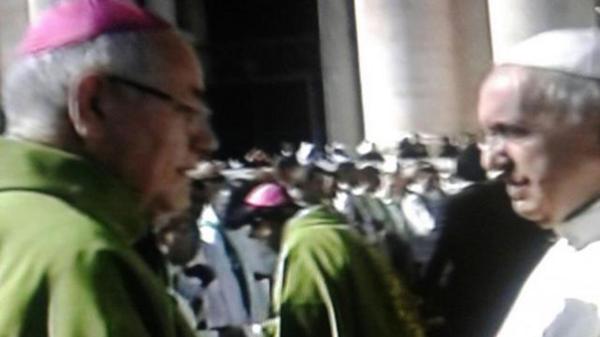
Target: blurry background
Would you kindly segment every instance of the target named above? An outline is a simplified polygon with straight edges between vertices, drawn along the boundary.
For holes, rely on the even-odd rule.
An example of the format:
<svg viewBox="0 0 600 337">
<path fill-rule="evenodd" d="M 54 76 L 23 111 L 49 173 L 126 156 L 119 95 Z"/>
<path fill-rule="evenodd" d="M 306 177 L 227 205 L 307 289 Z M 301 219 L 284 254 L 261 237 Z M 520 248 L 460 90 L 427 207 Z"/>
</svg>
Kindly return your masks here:
<svg viewBox="0 0 600 337">
<path fill-rule="evenodd" d="M 239 157 L 255 145 L 274 152 L 283 141 L 292 142 L 309 141 L 321 144 L 334 141 L 355 145 L 365 138 L 384 147 L 394 145 L 407 133 L 416 132 L 450 136 L 477 129 L 475 116 L 477 88 L 495 58 L 514 43 L 544 30 L 565 27 L 583 27 L 596 25 L 595 0 L 263 0 L 136 0 L 138 4 L 150 8 L 178 26 L 196 47 L 205 67 L 210 102 L 215 112 L 213 122 L 222 144 L 219 155 L 223 157 Z M 0 71 L 10 61 L 15 46 L 28 22 L 50 4 L 61 0 L 1 0 L 0 5 Z"/>
</svg>

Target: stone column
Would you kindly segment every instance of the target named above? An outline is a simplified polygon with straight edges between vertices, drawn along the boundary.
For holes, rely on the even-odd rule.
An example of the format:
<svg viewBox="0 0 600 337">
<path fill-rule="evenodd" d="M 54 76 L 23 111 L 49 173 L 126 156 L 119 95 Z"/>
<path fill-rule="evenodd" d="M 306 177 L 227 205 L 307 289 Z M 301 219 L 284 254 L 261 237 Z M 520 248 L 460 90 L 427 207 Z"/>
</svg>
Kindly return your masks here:
<svg viewBox="0 0 600 337">
<path fill-rule="evenodd" d="M 596 25 L 596 14 L 594 10 L 594 0 L 579 0 L 575 1 L 555 0 L 488 0 L 491 33 L 494 59 L 501 58 L 508 48 L 518 42 L 543 31 L 571 27 L 590 27 Z"/>
<path fill-rule="evenodd" d="M 329 142 L 334 141 L 342 142 L 351 146 L 358 144 L 363 139 L 363 132 L 362 109 L 357 55 L 356 36 L 353 0 L 318 0 L 318 7 L 321 63 L 323 82 L 326 133 Z"/>
<path fill-rule="evenodd" d="M 1 0 L 0 3 L 0 77 L 3 69 L 10 63 L 14 56 L 15 49 L 22 37 L 29 21 L 28 2 L 21 0 Z"/>
<path fill-rule="evenodd" d="M 34 21 L 39 15 L 41 13 L 45 10 L 50 6 L 63 0 L 27 0 L 28 3 L 29 17 L 31 21 Z"/>
<path fill-rule="evenodd" d="M 406 133 L 415 131 L 443 134 L 452 134 L 474 128 L 477 86 L 491 63 L 491 49 L 488 32 L 487 8 L 484 1 L 476 0 L 451 1 L 447 0 L 356 0 L 357 31 L 366 138 L 383 145 L 394 144 Z"/>
</svg>

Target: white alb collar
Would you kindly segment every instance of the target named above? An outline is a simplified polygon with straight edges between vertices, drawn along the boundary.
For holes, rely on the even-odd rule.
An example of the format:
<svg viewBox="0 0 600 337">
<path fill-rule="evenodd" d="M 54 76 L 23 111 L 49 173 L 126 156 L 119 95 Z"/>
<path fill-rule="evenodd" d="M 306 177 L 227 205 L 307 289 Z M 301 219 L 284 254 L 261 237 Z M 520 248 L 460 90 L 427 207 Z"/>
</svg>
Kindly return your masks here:
<svg viewBox="0 0 600 337">
<path fill-rule="evenodd" d="M 554 229 L 559 236 L 566 238 L 569 244 L 579 251 L 589 244 L 596 241 L 600 241 L 600 198 L 592 203 L 580 213 Z"/>
</svg>

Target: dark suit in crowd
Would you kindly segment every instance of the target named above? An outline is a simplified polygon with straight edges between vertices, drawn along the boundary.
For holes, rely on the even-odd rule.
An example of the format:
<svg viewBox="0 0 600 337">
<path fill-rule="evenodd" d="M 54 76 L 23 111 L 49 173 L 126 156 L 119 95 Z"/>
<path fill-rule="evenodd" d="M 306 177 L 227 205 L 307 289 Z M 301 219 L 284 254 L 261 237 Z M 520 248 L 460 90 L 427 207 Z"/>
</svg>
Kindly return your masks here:
<svg viewBox="0 0 600 337">
<path fill-rule="evenodd" d="M 551 237 L 550 233 L 540 229 L 532 223 L 516 215 L 512 209 L 503 183 L 498 180 L 475 184 L 447 200 L 442 212 L 440 222 L 442 233 L 430 265 L 425 275 L 423 289 L 429 309 L 445 318 L 445 323 L 430 335 L 449 337 L 480 337 L 493 336 L 510 308 L 522 284 L 550 245 Z"/>
</svg>

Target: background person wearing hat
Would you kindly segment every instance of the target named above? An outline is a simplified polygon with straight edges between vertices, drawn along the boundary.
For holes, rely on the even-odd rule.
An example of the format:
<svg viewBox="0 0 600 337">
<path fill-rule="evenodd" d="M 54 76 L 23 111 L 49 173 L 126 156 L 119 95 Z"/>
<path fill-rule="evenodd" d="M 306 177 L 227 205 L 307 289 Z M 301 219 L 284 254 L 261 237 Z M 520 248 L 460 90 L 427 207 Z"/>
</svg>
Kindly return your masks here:
<svg viewBox="0 0 600 337">
<path fill-rule="evenodd" d="M 487 169 L 501 172 L 512 206 L 517 213 L 544 228 L 552 229 L 560 239 L 550 248 L 527 280 L 498 334 L 505 337 L 523 336 L 600 336 L 600 269 L 597 264 L 600 258 L 600 33 L 597 29 L 565 30 L 542 33 L 517 45 L 490 73 L 481 88 L 478 111 L 480 123 L 485 131 L 482 158 Z"/>
<path fill-rule="evenodd" d="M 165 286 L 130 247 L 155 219 L 166 212 L 176 213 L 189 206 L 190 181 L 185 173 L 216 146 L 202 98 L 204 87 L 200 65 L 191 47 L 165 22 L 127 2 L 108 0 L 76 0 L 63 2 L 46 13 L 29 29 L 22 43 L 19 57 L 7 71 L 3 87 L 6 121 L 5 135 L 0 141 L 0 279 L 0 334 L 8 336 L 166 336 L 191 335 L 165 291 Z"/>
<path fill-rule="evenodd" d="M 297 206 L 287 194 L 285 188 L 277 183 L 267 182 L 259 185 L 252 189 L 245 198 L 244 202 L 245 206 L 245 211 L 252 225 L 250 235 L 264 242 L 275 251 L 279 253 L 281 241 L 281 235 L 284 223 L 297 211 Z"/>
</svg>

